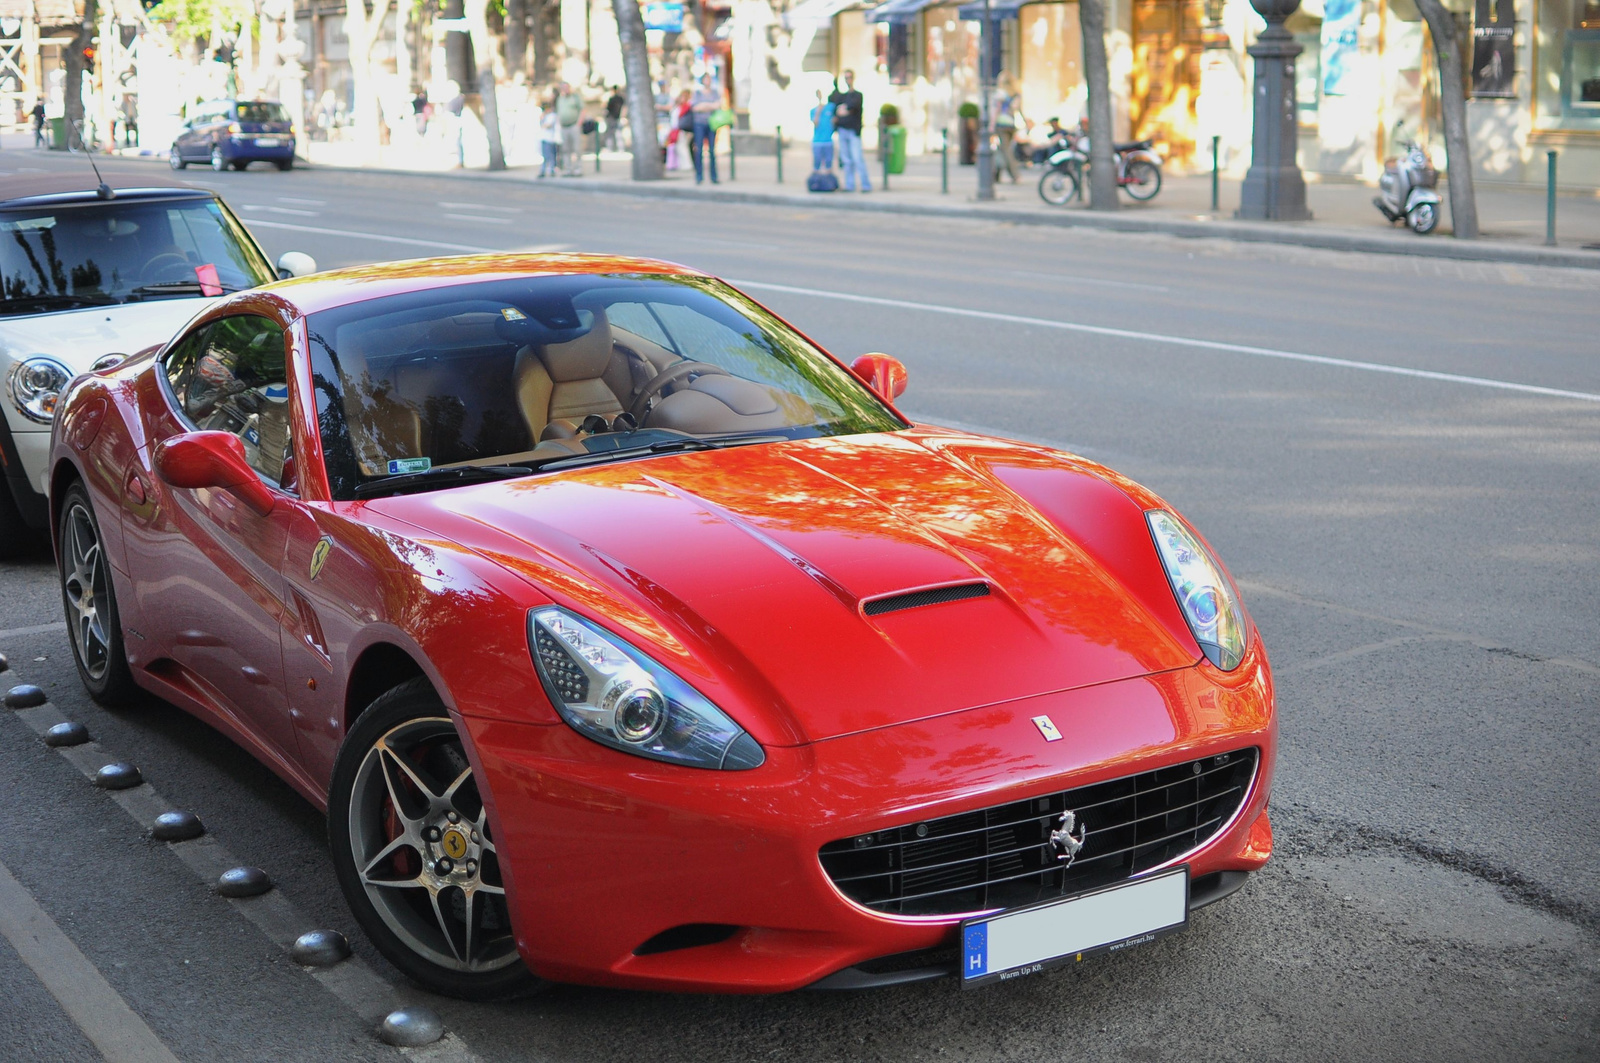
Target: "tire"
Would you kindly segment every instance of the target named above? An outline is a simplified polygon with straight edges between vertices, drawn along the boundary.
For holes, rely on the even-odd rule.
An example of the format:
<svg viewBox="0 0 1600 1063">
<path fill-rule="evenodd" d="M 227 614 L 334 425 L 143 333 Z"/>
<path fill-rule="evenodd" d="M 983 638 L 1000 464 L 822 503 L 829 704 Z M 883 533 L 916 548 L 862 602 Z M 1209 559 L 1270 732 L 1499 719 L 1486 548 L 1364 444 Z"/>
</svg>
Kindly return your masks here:
<svg viewBox="0 0 1600 1063">
<path fill-rule="evenodd" d="M 8 483 L 0 479 L 0 560 L 8 560 L 28 555 L 42 546 L 43 537 L 36 535 L 33 529 L 29 527 L 15 501 Z"/>
<path fill-rule="evenodd" d="M 436 692 L 420 677 L 382 694 L 360 715 L 340 748 L 330 789 L 328 829 L 335 870 L 348 905 L 376 948 L 408 977 L 432 992 L 474 1001 L 504 1000 L 538 991 L 546 984 L 526 968 L 517 952 L 499 866 L 482 801 L 459 736 Z"/>
<path fill-rule="evenodd" d="M 188 164 L 183 158 L 178 148 L 175 144 L 170 150 L 169 155 L 169 165 L 172 170 L 177 171 L 184 170 Z"/>
<path fill-rule="evenodd" d="M 235 171 L 242 172 L 248 168 L 249 162 L 248 160 L 234 160 L 231 165 Z"/>
<path fill-rule="evenodd" d="M 1147 160 L 1135 160 L 1127 166 L 1128 183 L 1122 187 L 1131 198 L 1140 201 L 1150 200 L 1159 192 L 1161 185 L 1161 169 Z"/>
<path fill-rule="evenodd" d="M 1426 235 L 1432 232 L 1436 228 L 1438 220 L 1438 205 L 1430 202 L 1424 202 L 1418 204 L 1406 217 L 1406 222 L 1413 231 L 1420 235 Z"/>
<path fill-rule="evenodd" d="M 224 157 L 221 151 L 220 147 L 213 147 L 210 156 L 210 164 L 213 171 L 218 172 L 224 172 L 228 167 L 228 162 Z"/>
<path fill-rule="evenodd" d="M 289 171 L 293 169 L 294 163 L 294 158 L 283 160 L 275 160 L 275 164 L 279 171 Z"/>
<path fill-rule="evenodd" d="M 103 540 L 90 496 L 82 483 L 75 483 L 63 494 L 56 533 L 63 604 L 74 658 L 82 683 L 92 699 L 103 706 L 116 707 L 127 703 L 136 692 L 125 652 L 110 563 L 104 556 Z"/>
<path fill-rule="evenodd" d="M 1051 169 L 1041 176 L 1038 187 L 1040 196 L 1045 202 L 1058 206 L 1063 205 L 1076 197 L 1079 191 L 1078 181 L 1075 175 L 1069 171 L 1060 169 Z"/>
</svg>

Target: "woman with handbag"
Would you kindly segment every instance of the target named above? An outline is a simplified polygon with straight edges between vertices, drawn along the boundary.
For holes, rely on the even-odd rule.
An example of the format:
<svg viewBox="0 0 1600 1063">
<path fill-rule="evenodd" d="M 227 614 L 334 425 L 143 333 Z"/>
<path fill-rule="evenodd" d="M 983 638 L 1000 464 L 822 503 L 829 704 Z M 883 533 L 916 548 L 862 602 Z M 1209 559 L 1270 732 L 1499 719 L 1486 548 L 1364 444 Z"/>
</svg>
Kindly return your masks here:
<svg viewBox="0 0 1600 1063">
<path fill-rule="evenodd" d="M 670 110 L 670 124 L 666 138 L 667 157 L 665 165 L 667 170 L 678 170 L 684 167 L 683 141 L 686 133 L 692 133 L 693 123 L 690 107 L 690 91 L 684 90 L 679 93 Z"/>
</svg>

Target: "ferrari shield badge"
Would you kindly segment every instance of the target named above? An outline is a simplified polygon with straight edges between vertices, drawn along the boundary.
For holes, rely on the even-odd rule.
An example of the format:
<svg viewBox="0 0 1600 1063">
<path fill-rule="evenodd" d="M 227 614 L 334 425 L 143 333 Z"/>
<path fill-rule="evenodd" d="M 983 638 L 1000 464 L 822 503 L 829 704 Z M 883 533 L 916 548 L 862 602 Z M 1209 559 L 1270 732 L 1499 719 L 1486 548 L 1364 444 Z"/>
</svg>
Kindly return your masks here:
<svg viewBox="0 0 1600 1063">
<path fill-rule="evenodd" d="M 1033 723 L 1047 742 L 1059 741 L 1063 737 L 1049 716 L 1041 715 L 1032 718 Z"/>
<path fill-rule="evenodd" d="M 331 551 L 333 540 L 331 535 L 324 534 L 318 541 L 312 551 L 309 569 L 309 578 L 313 581 L 317 579 L 321 572 Z"/>
</svg>

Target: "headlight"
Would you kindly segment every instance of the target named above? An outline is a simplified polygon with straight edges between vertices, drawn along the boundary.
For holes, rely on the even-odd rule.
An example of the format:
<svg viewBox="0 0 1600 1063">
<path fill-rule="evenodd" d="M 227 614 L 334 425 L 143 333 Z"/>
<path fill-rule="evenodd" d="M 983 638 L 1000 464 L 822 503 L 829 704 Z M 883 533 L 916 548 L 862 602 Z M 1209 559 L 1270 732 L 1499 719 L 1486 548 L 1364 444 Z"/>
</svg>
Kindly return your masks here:
<svg viewBox="0 0 1600 1063">
<path fill-rule="evenodd" d="M 73 373 L 60 363 L 48 357 L 35 356 L 16 363 L 10 372 L 8 385 L 12 402 L 25 417 L 37 423 L 49 424 L 52 420 L 62 392 L 73 377 Z"/>
<path fill-rule="evenodd" d="M 548 607 L 530 611 L 528 636 L 533 659 L 550 699 L 565 721 L 583 735 L 608 746 L 648 758 L 705 768 L 732 770 L 751 769 L 764 763 L 765 755 L 758 743 L 708 700 L 657 663 L 608 632 L 562 608 Z"/>
<path fill-rule="evenodd" d="M 1183 522 L 1167 511 L 1153 510 L 1146 514 L 1158 551 L 1181 610 L 1205 656 L 1220 669 L 1230 671 L 1237 667 L 1245 654 L 1246 640 L 1244 614 L 1236 593 L 1220 566 Z"/>
</svg>

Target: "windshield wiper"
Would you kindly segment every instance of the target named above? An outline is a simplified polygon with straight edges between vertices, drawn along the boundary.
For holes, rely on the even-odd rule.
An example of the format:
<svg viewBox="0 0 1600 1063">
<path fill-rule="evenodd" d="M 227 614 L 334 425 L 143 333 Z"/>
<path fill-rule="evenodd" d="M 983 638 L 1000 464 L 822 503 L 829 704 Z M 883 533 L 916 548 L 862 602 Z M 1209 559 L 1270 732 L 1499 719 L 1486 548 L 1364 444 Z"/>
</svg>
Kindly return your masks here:
<svg viewBox="0 0 1600 1063">
<path fill-rule="evenodd" d="M 506 479 L 529 475 L 532 469 L 529 465 L 470 465 L 433 468 L 422 472 L 398 474 L 360 484 L 354 490 L 355 497 L 364 498 L 428 490 L 444 486 L 455 486 Z"/>
<path fill-rule="evenodd" d="M 0 315 L 13 315 L 39 312 L 46 309 L 67 310 L 93 306 L 114 305 L 117 301 L 114 297 L 106 294 L 58 295 L 47 294 L 9 298 L 0 301 Z"/>
<path fill-rule="evenodd" d="M 567 456 L 555 456 L 530 463 L 532 468 L 540 471 L 568 468 L 601 463 L 616 459 L 624 459 L 665 453 L 725 449 L 731 447 L 757 443 L 783 441 L 787 436 L 766 434 L 660 440 L 650 444 Z"/>
<path fill-rule="evenodd" d="M 243 289 L 220 284 L 203 286 L 199 281 L 174 281 L 143 285 L 131 289 L 130 295 L 155 295 L 199 293 L 206 294 L 204 288 L 209 287 L 220 288 L 222 294 L 233 293 Z"/>
</svg>

